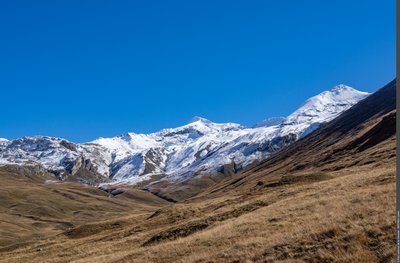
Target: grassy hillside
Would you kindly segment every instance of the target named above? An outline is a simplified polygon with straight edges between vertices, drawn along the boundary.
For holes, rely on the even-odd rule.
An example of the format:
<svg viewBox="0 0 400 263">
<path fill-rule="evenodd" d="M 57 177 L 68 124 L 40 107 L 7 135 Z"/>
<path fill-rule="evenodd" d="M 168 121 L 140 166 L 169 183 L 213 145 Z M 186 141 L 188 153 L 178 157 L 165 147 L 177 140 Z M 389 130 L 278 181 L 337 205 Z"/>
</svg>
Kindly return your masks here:
<svg viewBox="0 0 400 263">
<path fill-rule="evenodd" d="M 163 206 L 166 202 L 145 191 L 134 189 L 128 189 L 122 194 L 115 196 L 96 188 L 75 183 L 70 183 L 55 181 L 51 175 L 45 174 L 38 174 L 32 175 L 23 170 L 8 167 L 0 169 L 0 178 L 1 182 L 0 197 L 1 202 L 0 209 L 0 244 L 2 251 L 6 251 L 26 242 L 36 242 L 83 224 L 100 222 L 112 218 L 118 218 L 133 214 L 138 215 L 148 212 Z"/>
</svg>

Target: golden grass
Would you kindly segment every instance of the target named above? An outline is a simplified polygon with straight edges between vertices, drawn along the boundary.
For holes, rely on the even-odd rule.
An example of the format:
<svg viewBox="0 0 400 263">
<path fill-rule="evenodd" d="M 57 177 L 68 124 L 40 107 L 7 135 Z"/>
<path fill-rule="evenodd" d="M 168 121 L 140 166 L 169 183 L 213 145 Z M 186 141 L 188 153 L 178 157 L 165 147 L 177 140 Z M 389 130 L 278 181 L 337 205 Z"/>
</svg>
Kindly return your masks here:
<svg viewBox="0 0 400 263">
<path fill-rule="evenodd" d="M 359 167 L 331 175 L 331 179 L 306 183 L 298 183 L 277 186 L 272 188 L 266 187 L 247 195 L 217 197 L 210 200 L 199 200 L 167 206 L 154 211 L 110 220 L 81 226 L 73 230 L 79 235 L 73 236 L 64 233 L 15 249 L 3 252 L 1 261 L 10 262 L 250 262 L 393 262 L 395 251 L 395 186 L 394 165 L 386 167 Z M 155 236 L 162 236 L 163 232 L 168 238 L 148 243 Z M 188 230 L 201 223 L 203 227 Z"/>
<path fill-rule="evenodd" d="M 140 248 L 126 256 L 121 258 L 141 259 L 142 253 L 147 257 L 144 261 L 166 262 L 180 258 L 182 262 L 206 262 L 211 259 L 229 262 L 236 260 L 240 262 L 251 261 L 271 261 L 275 260 L 286 261 L 295 259 L 318 262 L 387 262 L 394 257 L 395 247 L 394 174 L 384 170 L 350 175 L 334 179 L 329 182 L 317 183 L 311 187 L 299 187 L 289 190 L 293 195 L 266 206 L 237 218 L 229 219 L 208 229 L 178 240 L 157 245 L 150 248 Z M 392 180 L 383 185 L 375 185 L 374 181 L 389 177 Z M 267 195 L 260 199 L 270 200 Z"/>
</svg>

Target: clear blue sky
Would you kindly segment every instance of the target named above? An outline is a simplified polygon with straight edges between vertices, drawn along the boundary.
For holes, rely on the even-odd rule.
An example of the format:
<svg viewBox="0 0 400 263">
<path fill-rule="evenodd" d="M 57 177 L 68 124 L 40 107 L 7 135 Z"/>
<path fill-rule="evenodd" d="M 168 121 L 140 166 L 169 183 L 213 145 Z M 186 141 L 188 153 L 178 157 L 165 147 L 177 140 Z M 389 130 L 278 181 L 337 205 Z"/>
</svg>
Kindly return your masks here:
<svg viewBox="0 0 400 263">
<path fill-rule="evenodd" d="M 156 131 L 162 128 L 183 125 L 196 115 L 218 122 L 236 122 L 246 125 L 251 125 L 267 117 L 288 115 L 309 97 L 340 83 L 365 91 L 374 91 L 395 77 L 395 0 L 357 1 L 346 0 L 324 1 L 232 1 L 98 1 L 27 1 L 3 0 L 0 4 L 0 96 L 0 137 L 12 139 L 28 135 L 43 135 L 63 137 L 78 143 L 132 131 L 146 133 Z"/>
</svg>

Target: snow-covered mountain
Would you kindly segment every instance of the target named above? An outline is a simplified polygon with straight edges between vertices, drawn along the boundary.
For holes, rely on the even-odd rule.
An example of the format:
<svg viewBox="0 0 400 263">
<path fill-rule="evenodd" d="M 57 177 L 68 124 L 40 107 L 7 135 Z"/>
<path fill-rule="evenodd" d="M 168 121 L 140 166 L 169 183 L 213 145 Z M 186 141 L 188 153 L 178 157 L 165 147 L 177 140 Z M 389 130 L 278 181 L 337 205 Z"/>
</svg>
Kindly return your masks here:
<svg viewBox="0 0 400 263">
<path fill-rule="evenodd" d="M 215 123 L 200 117 L 195 117 L 189 124 L 176 128 L 163 130 L 150 134 L 142 134 L 130 133 L 111 138 L 100 138 L 92 142 L 81 144 L 76 144 L 63 139 L 42 136 L 26 137 L 15 140 L 0 139 L 0 165 L 9 164 L 35 165 L 39 164 L 60 178 L 65 178 L 76 174 L 83 169 L 105 180 L 110 179 L 117 182 L 137 183 L 149 179 L 155 175 L 161 175 L 172 180 L 177 180 L 196 174 L 218 172 L 222 172 L 225 164 L 234 164 L 235 169 L 240 169 L 257 160 L 267 158 L 270 154 L 295 141 L 316 129 L 323 123 L 331 120 L 370 94 L 343 85 L 339 85 L 331 89 L 309 99 L 293 113 L 287 117 L 269 118 L 251 127 L 246 127 L 233 123 Z"/>
</svg>

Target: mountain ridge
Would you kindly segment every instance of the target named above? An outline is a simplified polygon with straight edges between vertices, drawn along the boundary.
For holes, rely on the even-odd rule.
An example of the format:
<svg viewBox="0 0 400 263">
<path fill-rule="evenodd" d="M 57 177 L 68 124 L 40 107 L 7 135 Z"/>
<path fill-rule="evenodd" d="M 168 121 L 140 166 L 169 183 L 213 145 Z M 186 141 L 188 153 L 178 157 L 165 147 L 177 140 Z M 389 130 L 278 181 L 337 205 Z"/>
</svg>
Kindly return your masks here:
<svg viewBox="0 0 400 263">
<path fill-rule="evenodd" d="M 0 164 L 40 164 L 61 179 L 76 174 L 82 167 L 97 178 L 96 182 L 113 180 L 112 181 L 134 184 L 151 179 L 155 175 L 174 180 L 180 180 L 192 175 L 202 173 L 221 172 L 225 165 L 233 162 L 237 169 L 242 169 L 255 161 L 267 158 L 270 154 L 303 137 L 319 127 L 322 123 L 330 121 L 355 104 L 370 94 L 359 91 L 341 84 L 310 98 L 295 111 L 287 117 L 254 127 L 247 127 L 234 123 L 216 123 L 201 117 L 196 116 L 188 124 L 175 128 L 167 128 L 154 133 L 147 134 L 129 133 L 109 138 L 99 138 L 88 143 L 76 144 L 61 138 L 42 136 L 25 137 L 11 141 L 7 140 L 0 140 Z"/>
</svg>

